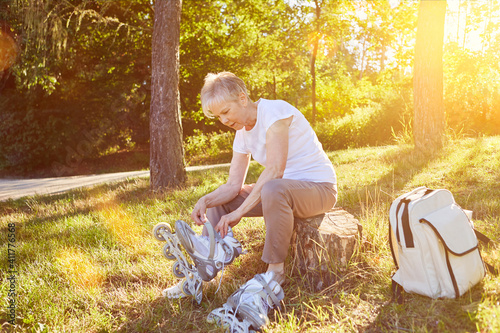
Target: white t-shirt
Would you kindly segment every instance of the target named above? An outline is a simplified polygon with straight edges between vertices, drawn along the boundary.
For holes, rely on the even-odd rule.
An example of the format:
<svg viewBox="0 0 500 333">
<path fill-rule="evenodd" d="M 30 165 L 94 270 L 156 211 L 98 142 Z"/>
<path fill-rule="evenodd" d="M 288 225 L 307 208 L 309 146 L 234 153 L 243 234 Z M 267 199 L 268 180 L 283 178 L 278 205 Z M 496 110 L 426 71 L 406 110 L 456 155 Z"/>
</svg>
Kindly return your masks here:
<svg viewBox="0 0 500 333">
<path fill-rule="evenodd" d="M 243 129 L 236 131 L 235 138 L 233 144 L 233 151 L 240 153 L 246 154 L 250 153 L 255 161 L 266 167 L 266 133 L 270 126 L 278 120 L 284 119 L 293 116 L 289 129 L 289 135 L 288 156 L 283 178 L 316 182 L 327 182 L 337 184 L 336 175 L 332 164 L 323 150 L 322 146 L 310 125 L 301 112 L 287 102 L 280 100 L 272 100 L 260 99 L 257 108 L 257 118 L 255 126 L 249 131 Z"/>
</svg>

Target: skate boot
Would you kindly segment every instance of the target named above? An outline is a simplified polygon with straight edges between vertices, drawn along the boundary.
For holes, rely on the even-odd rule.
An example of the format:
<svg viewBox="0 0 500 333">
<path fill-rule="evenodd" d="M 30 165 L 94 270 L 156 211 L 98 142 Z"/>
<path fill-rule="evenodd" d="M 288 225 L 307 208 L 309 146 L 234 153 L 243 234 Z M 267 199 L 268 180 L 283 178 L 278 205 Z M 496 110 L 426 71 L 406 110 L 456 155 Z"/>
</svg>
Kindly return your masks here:
<svg viewBox="0 0 500 333">
<path fill-rule="evenodd" d="M 270 309 L 275 308 L 281 308 L 280 303 L 284 296 L 284 292 L 280 285 L 273 278 L 273 273 L 270 272 L 262 274 L 258 274 L 246 283 L 230 296 L 222 308 L 215 309 L 207 316 L 207 321 L 214 323 L 227 329 L 231 332 L 238 333 L 245 333 L 253 331 L 251 330 L 259 331 L 269 323 L 269 319 L 267 315 Z"/>
<path fill-rule="evenodd" d="M 175 276 L 181 280 L 176 286 L 164 290 L 163 292 L 164 296 L 171 298 L 179 298 L 187 296 L 193 296 L 200 305 L 202 298 L 202 280 L 193 264 L 188 261 L 184 253 L 181 249 L 181 245 L 176 234 L 172 232 L 170 226 L 165 223 L 158 223 L 153 229 L 153 235 L 157 240 L 166 242 L 162 250 L 163 255 L 170 260 L 175 260 L 172 269 Z"/>
<path fill-rule="evenodd" d="M 186 222 L 179 220 L 175 223 L 176 234 L 187 253 L 191 256 L 199 275 L 203 281 L 211 281 L 225 266 L 229 264 L 242 253 L 242 249 L 241 245 L 233 236 L 231 228 L 226 236 L 222 239 L 220 235 L 214 229 L 210 222 L 206 222 L 205 226 L 208 232 L 209 236 L 205 236 L 197 235 Z"/>
</svg>

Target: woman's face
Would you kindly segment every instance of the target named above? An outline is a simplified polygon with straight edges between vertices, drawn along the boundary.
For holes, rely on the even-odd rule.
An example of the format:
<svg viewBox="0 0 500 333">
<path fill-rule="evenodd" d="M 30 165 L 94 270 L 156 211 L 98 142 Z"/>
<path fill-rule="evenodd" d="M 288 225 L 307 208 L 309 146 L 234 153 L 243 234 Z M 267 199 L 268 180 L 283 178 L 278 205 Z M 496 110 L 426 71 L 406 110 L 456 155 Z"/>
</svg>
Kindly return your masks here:
<svg viewBox="0 0 500 333">
<path fill-rule="evenodd" d="M 242 95 L 244 96 L 235 101 L 224 101 L 220 103 L 213 105 L 211 109 L 212 114 L 217 117 L 222 124 L 236 130 L 240 130 L 244 127 L 249 125 L 248 120 L 248 113 L 245 108 L 247 104 L 246 96 Z"/>
</svg>

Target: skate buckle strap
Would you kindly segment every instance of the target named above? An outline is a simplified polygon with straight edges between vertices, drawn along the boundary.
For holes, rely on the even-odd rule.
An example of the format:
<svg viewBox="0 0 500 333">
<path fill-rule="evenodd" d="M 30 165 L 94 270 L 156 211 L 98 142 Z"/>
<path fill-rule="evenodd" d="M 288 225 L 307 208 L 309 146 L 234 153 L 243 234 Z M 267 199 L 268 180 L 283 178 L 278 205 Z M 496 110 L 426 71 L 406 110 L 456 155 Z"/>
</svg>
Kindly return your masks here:
<svg viewBox="0 0 500 333">
<path fill-rule="evenodd" d="M 238 298 L 237 303 L 234 303 L 234 301 L 233 297 L 229 297 L 227 302 L 231 307 L 234 311 L 236 314 L 242 302 L 241 301 L 242 297 L 246 290 L 249 286 L 247 284 L 245 287 L 241 289 L 241 288 L 236 291 L 233 295 L 234 295 L 238 294 Z"/>
<path fill-rule="evenodd" d="M 205 226 L 209 234 L 209 236 L 210 246 L 208 259 L 213 259 L 215 251 L 215 238 L 217 234 L 216 234 L 214 229 L 212 225 L 208 220 L 205 224 Z"/>
<path fill-rule="evenodd" d="M 262 276 L 262 274 L 257 274 L 255 277 L 256 280 L 261 284 L 268 295 L 271 299 L 273 303 L 273 307 L 276 307 L 281 310 L 281 306 L 280 301 L 276 296 L 276 294 L 270 289 L 268 284 Z M 278 282 L 274 281 L 278 284 L 279 286 Z"/>
<path fill-rule="evenodd" d="M 215 232 L 215 230 L 211 223 L 207 220 L 208 221 L 204 224 L 209 234 L 209 236 L 210 246 L 208 259 L 213 259 L 215 252 L 215 248 L 216 240 L 229 246 L 224 240 L 219 233 Z"/>
<path fill-rule="evenodd" d="M 216 245 L 215 239 L 224 242 L 220 234 L 216 233 L 211 223 L 207 220 L 208 221 L 204 224 L 209 234 L 209 242 L 210 246 L 208 259 L 212 261 L 212 264 L 215 268 L 215 261 L 213 260 L 215 251 L 215 243 Z M 220 288 L 225 266 L 224 261 L 223 262 L 222 273 L 221 278 L 220 278 L 218 287 L 215 293 L 217 293 L 218 292 Z"/>
<path fill-rule="evenodd" d="M 214 240 L 216 240 L 224 244 L 228 247 L 230 247 L 230 246 L 218 232 L 215 232 L 215 230 L 209 221 L 208 220 L 205 224 L 206 227 L 209 232 L 210 239 L 211 245 L 211 251 L 212 249 L 212 243 L 215 244 Z M 213 239 L 211 235 L 212 233 L 213 235 Z M 229 230 L 231 230 L 231 229 L 229 226 Z M 211 231 L 213 232 L 211 233 L 210 231 Z"/>
</svg>

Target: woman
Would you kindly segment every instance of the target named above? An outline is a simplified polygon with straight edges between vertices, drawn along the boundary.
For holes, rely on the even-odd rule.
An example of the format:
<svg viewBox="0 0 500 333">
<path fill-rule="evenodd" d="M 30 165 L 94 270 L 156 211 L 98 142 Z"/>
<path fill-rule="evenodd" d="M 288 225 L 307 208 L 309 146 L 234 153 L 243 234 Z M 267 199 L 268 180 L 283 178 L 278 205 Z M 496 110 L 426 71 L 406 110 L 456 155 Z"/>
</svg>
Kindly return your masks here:
<svg viewBox="0 0 500 333">
<path fill-rule="evenodd" d="M 268 272 L 273 272 L 275 280 L 280 284 L 284 279 L 284 266 L 294 227 L 294 216 L 302 218 L 321 214 L 333 208 L 337 199 L 336 175 L 333 167 L 307 120 L 296 108 L 284 101 L 261 99 L 255 102 L 249 98 L 245 84 L 241 79 L 229 72 L 222 72 L 217 74 L 207 74 L 201 94 L 201 100 L 203 111 L 207 117 L 216 117 L 225 125 L 236 130 L 233 146 L 233 154 L 227 182 L 212 192 L 200 198 L 193 209 L 191 216 L 198 226 L 204 224 L 208 219 L 215 229 L 222 237 L 226 236 L 229 227 L 233 227 L 238 224 L 242 217 L 255 216 L 264 216 L 266 228 L 266 237 L 262 260 L 268 264 Z M 265 167 L 255 184 L 248 185 L 244 184 L 251 157 Z"/>
</svg>

